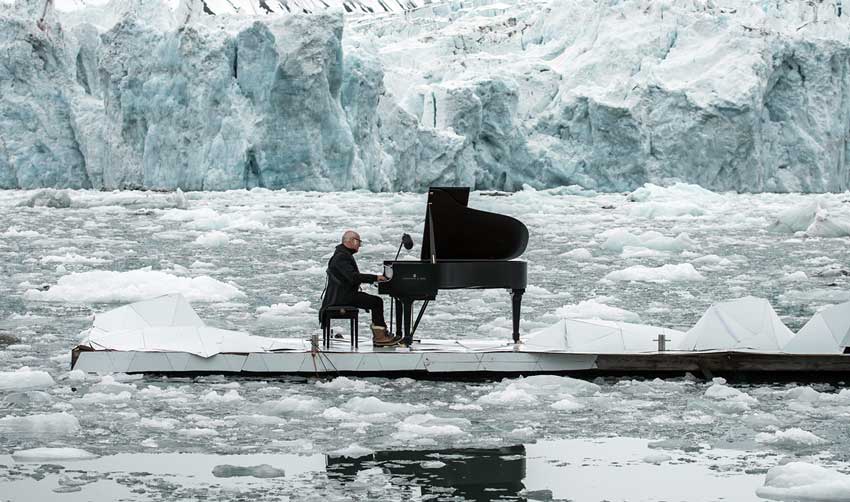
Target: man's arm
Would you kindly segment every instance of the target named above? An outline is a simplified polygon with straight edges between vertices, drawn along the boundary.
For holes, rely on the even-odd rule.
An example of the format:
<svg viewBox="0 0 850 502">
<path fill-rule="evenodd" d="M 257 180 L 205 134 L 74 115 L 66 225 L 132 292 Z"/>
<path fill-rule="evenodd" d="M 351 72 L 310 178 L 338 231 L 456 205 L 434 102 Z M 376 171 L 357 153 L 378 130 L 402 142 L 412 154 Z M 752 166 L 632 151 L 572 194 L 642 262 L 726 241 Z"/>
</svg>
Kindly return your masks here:
<svg viewBox="0 0 850 502">
<path fill-rule="evenodd" d="M 334 268 L 338 273 L 342 277 L 351 284 L 372 283 L 378 281 L 378 276 L 374 274 L 363 274 L 359 272 L 353 257 L 347 257 L 343 256 L 334 264 Z"/>
</svg>

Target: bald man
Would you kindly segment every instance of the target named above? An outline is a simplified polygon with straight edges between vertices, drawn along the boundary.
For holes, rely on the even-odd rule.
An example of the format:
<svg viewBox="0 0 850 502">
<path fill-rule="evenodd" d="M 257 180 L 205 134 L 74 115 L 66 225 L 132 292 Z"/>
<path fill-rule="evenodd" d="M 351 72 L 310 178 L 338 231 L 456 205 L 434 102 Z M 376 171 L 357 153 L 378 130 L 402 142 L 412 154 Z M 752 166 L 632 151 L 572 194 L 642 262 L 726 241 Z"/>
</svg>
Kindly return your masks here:
<svg viewBox="0 0 850 502">
<path fill-rule="evenodd" d="M 335 305 L 348 305 L 370 310 L 372 318 L 373 345 L 379 347 L 396 345 L 399 340 L 388 334 L 384 318 L 383 301 L 379 296 L 371 295 L 359 291 L 360 284 L 387 280 L 383 275 L 364 274 L 360 273 L 353 255 L 359 251 L 362 244 L 361 236 L 356 232 L 349 230 L 344 233 L 340 244 L 336 246 L 333 256 L 329 260 L 327 270 L 327 285 L 324 295 L 320 312 L 320 317 L 327 307 Z"/>
</svg>

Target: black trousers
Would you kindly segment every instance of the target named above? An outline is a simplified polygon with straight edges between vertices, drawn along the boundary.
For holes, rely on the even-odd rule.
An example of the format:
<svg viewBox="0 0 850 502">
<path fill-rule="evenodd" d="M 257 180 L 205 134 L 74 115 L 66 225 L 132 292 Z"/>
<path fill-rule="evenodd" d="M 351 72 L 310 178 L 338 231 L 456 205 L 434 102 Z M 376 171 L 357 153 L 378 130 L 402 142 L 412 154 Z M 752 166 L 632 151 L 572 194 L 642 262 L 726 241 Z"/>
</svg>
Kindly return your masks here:
<svg viewBox="0 0 850 502">
<path fill-rule="evenodd" d="M 351 303 L 354 306 L 364 309 L 369 309 L 372 317 L 372 324 L 379 326 L 386 326 L 384 315 L 383 299 L 378 296 L 372 295 L 362 292 L 356 292 Z"/>
</svg>

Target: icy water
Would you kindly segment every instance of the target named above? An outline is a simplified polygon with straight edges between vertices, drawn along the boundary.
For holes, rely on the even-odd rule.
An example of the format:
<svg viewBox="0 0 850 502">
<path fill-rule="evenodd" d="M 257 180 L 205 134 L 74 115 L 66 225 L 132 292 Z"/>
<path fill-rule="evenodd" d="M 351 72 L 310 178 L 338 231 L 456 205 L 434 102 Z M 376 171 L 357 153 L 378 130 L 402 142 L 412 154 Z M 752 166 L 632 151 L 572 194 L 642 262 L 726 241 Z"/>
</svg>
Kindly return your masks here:
<svg viewBox="0 0 850 502">
<path fill-rule="evenodd" d="M 0 332 L 19 340 L 0 344 L 0 500 L 171 500 L 175 499 L 366 500 L 755 500 L 769 468 L 794 460 L 850 473 L 850 392 L 844 383 L 733 385 L 690 378 L 642 381 L 627 379 L 587 381 L 547 376 L 478 382 L 432 382 L 403 379 L 237 379 L 218 377 L 190 379 L 69 373 L 70 352 L 96 311 L 171 291 L 182 291 L 209 324 L 269 336 L 307 336 L 317 331 L 316 310 L 324 282 L 324 265 L 344 228 L 358 229 L 366 243 L 358 259 L 362 271 L 378 272 L 380 260 L 393 258 L 402 231 L 421 238 L 424 194 L 296 193 L 258 191 L 187 194 L 185 202 L 172 194 L 70 192 L 70 208 L 22 207 L 34 192 L 0 192 Z M 470 206 L 519 217 L 529 228 L 529 287 L 523 306 L 523 332 L 549 325 L 563 315 L 593 314 L 682 329 L 690 328 L 711 303 L 750 294 L 768 298 L 787 325 L 796 331 L 818 307 L 848 300 L 849 238 L 814 238 L 770 229 L 781 212 L 819 202 L 837 214 L 849 205 L 850 196 L 746 195 L 708 193 L 691 187 L 652 190 L 632 203 L 622 194 L 601 195 L 527 191 L 509 196 L 472 195 Z M 420 328 L 423 338 L 509 338 L 509 297 L 504 291 L 442 291 Z M 99 458 L 29 458 L 19 452 L 42 447 L 81 447 Z M 631 282 L 616 280 L 618 271 L 630 271 Z"/>
</svg>

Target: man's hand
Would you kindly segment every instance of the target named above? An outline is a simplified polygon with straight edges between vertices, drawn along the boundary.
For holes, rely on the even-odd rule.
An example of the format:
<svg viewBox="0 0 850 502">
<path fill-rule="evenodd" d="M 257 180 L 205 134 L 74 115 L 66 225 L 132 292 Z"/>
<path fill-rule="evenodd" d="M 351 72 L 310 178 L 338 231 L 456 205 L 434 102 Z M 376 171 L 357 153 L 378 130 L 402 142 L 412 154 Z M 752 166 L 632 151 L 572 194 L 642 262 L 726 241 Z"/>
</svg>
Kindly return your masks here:
<svg viewBox="0 0 850 502">
<path fill-rule="evenodd" d="M 384 282 L 389 280 L 383 275 L 378 275 L 377 277 L 377 281 L 380 282 Z"/>
</svg>

